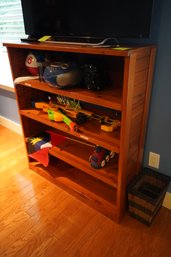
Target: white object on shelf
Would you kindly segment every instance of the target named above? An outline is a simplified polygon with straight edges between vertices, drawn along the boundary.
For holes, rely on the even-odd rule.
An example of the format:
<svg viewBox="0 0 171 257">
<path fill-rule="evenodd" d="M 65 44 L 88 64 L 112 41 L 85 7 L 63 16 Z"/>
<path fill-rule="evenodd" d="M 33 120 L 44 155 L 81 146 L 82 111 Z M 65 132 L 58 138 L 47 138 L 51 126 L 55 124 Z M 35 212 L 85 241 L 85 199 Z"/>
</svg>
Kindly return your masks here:
<svg viewBox="0 0 171 257">
<path fill-rule="evenodd" d="M 39 76 L 21 76 L 23 77 L 18 77 L 14 80 L 14 84 L 18 84 L 25 81 L 33 79 L 39 79 Z"/>
</svg>

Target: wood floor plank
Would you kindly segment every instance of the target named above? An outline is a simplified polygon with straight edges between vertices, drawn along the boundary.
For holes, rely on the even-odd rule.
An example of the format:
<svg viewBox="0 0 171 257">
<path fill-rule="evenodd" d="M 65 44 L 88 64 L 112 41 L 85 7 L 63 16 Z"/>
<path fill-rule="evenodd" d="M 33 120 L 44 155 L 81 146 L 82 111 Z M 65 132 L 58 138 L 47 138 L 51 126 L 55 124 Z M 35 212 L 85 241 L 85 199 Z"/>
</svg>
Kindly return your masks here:
<svg viewBox="0 0 171 257">
<path fill-rule="evenodd" d="M 80 201 L 58 187 L 32 171 L 28 169 L 24 146 L 21 136 L 0 125 L 0 257 L 171 257 L 171 211 L 163 207 L 159 212 L 151 226 L 148 227 L 126 214 L 122 222 L 117 224 Z"/>
</svg>

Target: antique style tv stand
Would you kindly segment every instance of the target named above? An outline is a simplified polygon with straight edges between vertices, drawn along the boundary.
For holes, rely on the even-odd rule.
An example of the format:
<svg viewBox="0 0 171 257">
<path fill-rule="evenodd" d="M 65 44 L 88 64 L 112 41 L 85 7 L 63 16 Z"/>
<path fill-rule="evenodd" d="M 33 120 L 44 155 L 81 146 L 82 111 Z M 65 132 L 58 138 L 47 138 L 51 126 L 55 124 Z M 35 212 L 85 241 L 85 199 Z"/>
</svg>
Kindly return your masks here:
<svg viewBox="0 0 171 257">
<path fill-rule="evenodd" d="M 53 131 L 67 135 L 77 140 L 69 140 L 61 147 L 56 146 L 49 150 L 49 156 L 50 160 L 49 164 L 46 168 L 28 156 L 29 168 L 56 184 L 105 215 L 118 222 L 120 221 L 124 213 L 126 206 L 126 195 L 127 185 L 136 174 L 141 170 L 143 155 L 149 105 L 156 48 L 152 46 L 133 47 L 113 49 L 109 48 L 103 48 L 87 47 L 76 45 L 37 43 L 4 43 L 7 48 L 12 72 L 13 78 L 30 75 L 25 66 L 26 57 L 29 52 L 36 51 L 54 56 L 57 60 L 61 55 L 78 61 L 82 64 L 93 61 L 99 64 L 105 70 L 106 78 L 106 83 L 103 90 L 99 91 L 90 91 L 83 87 L 78 87 L 70 89 L 64 90 L 51 87 L 42 81 L 31 79 L 15 84 L 15 89 L 27 153 L 27 138 L 35 135 L 42 131 L 53 129 Z M 54 122 L 49 120 L 44 112 L 36 110 L 31 105 L 32 99 L 37 100 L 46 98 L 48 94 L 52 96 L 58 95 L 77 99 L 87 106 L 87 110 L 94 112 L 96 110 L 103 115 L 113 116 L 117 114 L 121 122 L 121 126 L 112 132 L 101 131 L 99 122 L 91 120 L 79 126 L 78 132 L 72 132 L 66 124 Z M 99 145 L 115 152 L 115 156 L 104 168 L 96 169 L 90 166 L 89 157 L 92 152 L 92 145 Z"/>
</svg>

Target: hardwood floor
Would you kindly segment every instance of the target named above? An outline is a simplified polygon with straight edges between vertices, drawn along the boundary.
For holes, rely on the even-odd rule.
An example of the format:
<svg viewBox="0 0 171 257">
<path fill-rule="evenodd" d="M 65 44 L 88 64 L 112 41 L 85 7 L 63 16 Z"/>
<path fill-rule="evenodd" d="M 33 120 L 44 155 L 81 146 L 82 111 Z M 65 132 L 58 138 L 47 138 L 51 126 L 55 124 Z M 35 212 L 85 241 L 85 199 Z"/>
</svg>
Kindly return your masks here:
<svg viewBox="0 0 171 257">
<path fill-rule="evenodd" d="M 23 257 L 171 257 L 171 211 L 163 207 L 158 214 L 152 225 L 148 227 L 126 214 L 121 224 L 117 224 L 84 204 L 56 186 L 28 169 L 22 137 L 5 128 L 0 125 L 0 257 L 8 256 Z"/>
</svg>

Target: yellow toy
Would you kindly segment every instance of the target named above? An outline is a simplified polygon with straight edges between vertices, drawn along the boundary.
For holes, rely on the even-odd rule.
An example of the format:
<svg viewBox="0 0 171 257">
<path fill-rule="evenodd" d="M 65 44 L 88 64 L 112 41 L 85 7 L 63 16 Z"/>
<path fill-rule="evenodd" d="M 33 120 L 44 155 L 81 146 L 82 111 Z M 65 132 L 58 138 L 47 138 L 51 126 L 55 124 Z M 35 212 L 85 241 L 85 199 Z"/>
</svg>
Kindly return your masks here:
<svg viewBox="0 0 171 257">
<path fill-rule="evenodd" d="M 51 102 L 48 103 L 44 102 L 35 102 L 34 104 L 35 108 L 40 109 L 41 109 L 45 112 L 48 113 L 48 118 L 56 122 L 65 122 L 69 127 L 72 131 L 77 131 L 78 129 L 78 125 L 75 123 L 63 113 L 63 111 L 58 105 L 54 104 Z"/>
</svg>

